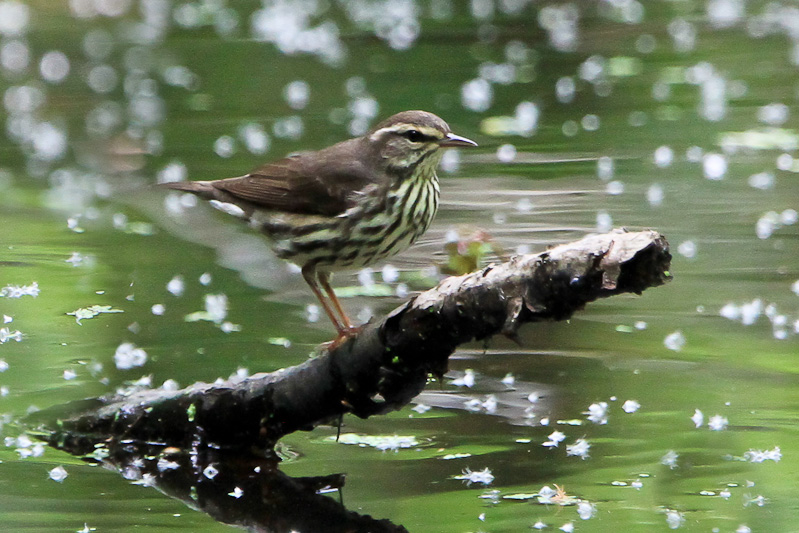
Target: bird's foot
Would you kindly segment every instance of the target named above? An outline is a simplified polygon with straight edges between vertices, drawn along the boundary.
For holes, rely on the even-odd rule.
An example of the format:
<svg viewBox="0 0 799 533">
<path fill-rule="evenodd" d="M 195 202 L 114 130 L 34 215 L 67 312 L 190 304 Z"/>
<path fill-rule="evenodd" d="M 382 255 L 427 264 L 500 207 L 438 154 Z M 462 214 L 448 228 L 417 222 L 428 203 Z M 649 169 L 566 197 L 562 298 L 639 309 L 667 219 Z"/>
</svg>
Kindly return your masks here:
<svg viewBox="0 0 799 533">
<path fill-rule="evenodd" d="M 345 343 L 348 340 L 356 336 L 364 329 L 365 325 L 359 326 L 346 326 L 340 330 L 336 339 L 322 344 L 322 347 L 329 351 L 335 350 Z"/>
</svg>

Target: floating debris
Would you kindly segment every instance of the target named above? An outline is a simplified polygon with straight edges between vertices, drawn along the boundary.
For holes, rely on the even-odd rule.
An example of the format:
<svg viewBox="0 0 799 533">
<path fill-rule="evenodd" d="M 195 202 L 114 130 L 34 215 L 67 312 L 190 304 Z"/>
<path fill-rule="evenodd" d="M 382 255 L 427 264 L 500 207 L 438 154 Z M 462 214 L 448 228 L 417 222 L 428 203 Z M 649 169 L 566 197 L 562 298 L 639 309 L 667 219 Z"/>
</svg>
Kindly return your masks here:
<svg viewBox="0 0 799 533">
<path fill-rule="evenodd" d="M 308 304 L 305 309 L 305 316 L 307 321 L 311 323 L 315 323 L 319 321 L 321 314 L 319 306 L 316 304 Z"/>
<path fill-rule="evenodd" d="M 8 285 L 0 290 L 0 297 L 16 298 L 20 298 L 24 296 L 31 296 L 35 298 L 39 295 L 40 290 L 37 282 L 34 282 L 30 285 L 25 285 L 21 286 L 17 285 Z"/>
<path fill-rule="evenodd" d="M 91 305 L 91 306 L 74 310 L 76 311 L 65 313 L 68 315 L 75 316 L 77 324 L 81 324 L 81 320 L 91 319 L 101 314 L 112 313 L 122 313 L 125 311 L 106 305 Z"/>
<path fill-rule="evenodd" d="M 213 150 L 219 157 L 226 158 L 232 157 L 236 151 L 236 146 L 235 139 L 229 135 L 223 135 L 216 139 L 213 145 Z"/>
<path fill-rule="evenodd" d="M 708 428 L 713 431 L 720 431 L 726 429 L 728 423 L 728 419 L 720 415 L 713 415 L 708 421 Z"/>
<path fill-rule="evenodd" d="M 614 175 L 615 171 L 615 164 L 613 158 L 606 156 L 602 156 L 597 159 L 597 176 L 600 180 L 604 181 L 608 181 L 612 179 Z"/>
<path fill-rule="evenodd" d="M 604 211 L 599 211 L 596 216 L 596 231 L 599 233 L 605 233 L 609 231 L 613 228 L 613 223 L 612 216 L 608 212 Z"/>
<path fill-rule="evenodd" d="M 132 343 L 123 343 L 117 347 L 114 356 L 114 360 L 118 369 L 125 370 L 142 366 L 146 363 L 148 357 L 146 352 L 142 349 L 137 347 Z"/>
<path fill-rule="evenodd" d="M 172 379 L 166 379 L 162 384 L 160 388 L 165 391 L 176 391 L 180 389 L 179 384 L 176 380 Z"/>
<path fill-rule="evenodd" d="M 566 436 L 563 432 L 557 431 L 552 432 L 548 437 L 549 440 L 545 441 L 541 446 L 548 447 L 558 447 L 559 443 L 565 440 Z"/>
<path fill-rule="evenodd" d="M 511 144 L 504 144 L 497 149 L 496 156 L 499 161 L 503 163 L 510 163 L 514 161 L 517 154 L 517 150 L 515 146 Z"/>
<path fill-rule="evenodd" d="M 588 415 L 587 419 L 593 423 L 602 425 L 607 424 L 608 420 L 607 414 L 608 412 L 608 402 L 598 402 L 590 405 L 587 412 L 582 413 Z"/>
<path fill-rule="evenodd" d="M 342 444 L 353 445 L 364 447 L 372 447 L 381 451 L 392 451 L 397 452 L 401 449 L 407 449 L 420 445 L 419 441 L 413 436 L 400 436 L 396 435 L 390 436 L 382 436 L 378 435 L 372 436 L 360 435 L 353 433 L 339 435 L 338 443 Z"/>
<path fill-rule="evenodd" d="M 625 189 L 625 186 L 623 182 L 618 180 L 610 181 L 606 186 L 606 193 L 612 196 L 617 196 L 623 194 Z"/>
<path fill-rule="evenodd" d="M 683 513 L 670 509 L 666 509 L 666 523 L 670 529 L 676 529 L 680 528 L 683 524 L 685 520 Z"/>
<path fill-rule="evenodd" d="M 185 321 L 190 322 L 201 321 L 201 320 L 213 322 L 220 326 L 227 315 L 228 300 L 226 294 L 207 294 L 205 297 L 205 310 L 195 312 L 185 316 Z"/>
<path fill-rule="evenodd" d="M 481 483 L 484 485 L 488 485 L 492 483 L 495 478 L 494 477 L 489 468 L 486 467 L 483 471 L 471 471 L 468 467 L 463 470 L 461 475 L 453 476 L 453 479 L 465 480 L 469 486 L 473 483 Z"/>
<path fill-rule="evenodd" d="M 83 264 L 85 258 L 81 253 L 77 252 L 73 252 L 71 256 L 64 261 L 71 264 L 75 267 L 77 267 Z"/>
<path fill-rule="evenodd" d="M 638 401 L 634 400 L 628 400 L 623 403 L 622 408 L 626 413 L 633 413 L 640 409 L 641 405 Z"/>
<path fill-rule="evenodd" d="M 695 409 L 695 413 L 692 415 L 691 419 L 694 423 L 696 428 L 699 428 L 703 425 L 704 421 L 704 414 L 699 409 Z"/>
<path fill-rule="evenodd" d="M 536 104 L 529 102 L 522 102 L 516 106 L 516 112 L 514 116 L 495 116 L 486 118 L 481 122 L 480 129 L 482 133 L 491 136 L 507 136 L 512 135 L 528 137 L 534 134 L 537 129 L 540 112 Z M 505 145 L 513 148 L 514 157 L 516 150 L 510 145 Z M 500 153 L 498 151 L 498 157 L 503 160 Z"/>
<path fill-rule="evenodd" d="M 573 443 L 575 444 L 567 445 L 567 456 L 575 456 L 579 457 L 584 460 L 590 457 L 588 453 L 591 446 L 586 439 L 580 438 Z"/>
<path fill-rule="evenodd" d="M 681 351 L 684 346 L 686 342 L 685 336 L 678 330 L 666 336 L 664 340 L 664 345 L 667 349 L 675 351 Z"/>
<path fill-rule="evenodd" d="M 455 386 L 464 386 L 470 388 L 474 386 L 476 374 L 473 369 L 466 369 L 461 377 L 453 379 L 450 383 Z"/>
<path fill-rule="evenodd" d="M 382 267 L 381 272 L 381 276 L 382 280 L 386 283 L 393 283 L 399 280 L 399 270 L 394 266 L 390 264 L 387 264 Z"/>
<path fill-rule="evenodd" d="M 175 296 L 180 297 L 184 292 L 185 288 L 185 284 L 182 276 L 177 275 L 168 282 L 166 287 L 168 292 Z"/>
<path fill-rule="evenodd" d="M 18 342 L 22 341 L 23 334 L 18 330 L 12 332 L 8 327 L 0 328 L 0 345 L 10 340 L 14 340 Z"/>
<path fill-rule="evenodd" d="M 577 508 L 578 516 L 583 520 L 588 520 L 594 517 L 597 511 L 596 509 L 596 505 L 590 502 L 585 501 L 581 501 L 577 504 Z"/>
<path fill-rule="evenodd" d="M 567 494 L 562 486 L 555 484 L 553 489 L 547 485 L 543 486 L 539 491 L 537 495 L 537 500 L 539 504 L 547 505 L 552 504 L 563 506 L 573 505 L 581 501 L 579 499 Z"/>
<path fill-rule="evenodd" d="M 170 460 L 164 457 L 158 459 L 156 466 L 159 472 L 163 472 L 171 470 L 176 470 L 180 468 L 180 464 L 178 462 Z"/>
<path fill-rule="evenodd" d="M 308 103 L 310 95 L 310 87 L 308 83 L 302 80 L 296 80 L 288 83 L 283 90 L 283 97 L 292 109 L 300 110 L 305 108 Z"/>
<path fill-rule="evenodd" d="M 66 470 L 63 466 L 57 466 L 49 471 L 49 478 L 54 481 L 61 483 L 67 478 L 68 474 Z"/>
<path fill-rule="evenodd" d="M 507 500 L 523 501 L 530 500 L 538 496 L 538 493 L 517 493 L 513 494 L 502 495 L 502 499 Z M 489 498 L 484 498 L 487 499 Z"/>
<path fill-rule="evenodd" d="M 773 173 L 767 172 L 760 172 L 750 176 L 747 181 L 750 187 L 762 190 L 769 190 L 774 188 L 775 184 L 775 177 Z"/>
<path fill-rule="evenodd" d="M 722 134 L 718 142 L 719 145 L 726 150 L 748 149 L 755 150 L 778 150 L 793 151 L 799 148 L 799 134 L 795 131 L 790 129 L 774 128 L 761 128 L 759 129 L 753 129 L 741 132 L 731 132 Z"/>
<path fill-rule="evenodd" d="M 495 414 L 498 404 L 498 402 L 495 395 L 491 394 L 486 396 L 485 400 L 481 403 L 481 407 L 484 409 L 487 414 Z"/>
<path fill-rule="evenodd" d="M 727 171 L 727 159 L 723 155 L 715 153 L 708 153 L 703 156 L 703 170 L 705 178 L 716 181 L 723 179 Z"/>
<path fill-rule="evenodd" d="M 285 348 L 289 348 L 293 345 L 290 339 L 283 337 L 271 337 L 266 340 L 270 345 L 280 346 Z M 240 328 L 235 330 L 240 331 Z"/>
<path fill-rule="evenodd" d="M 675 469 L 678 466 L 677 463 L 679 456 L 677 452 L 673 450 L 669 450 L 661 459 L 661 464 L 667 466 L 671 469 Z"/>
<path fill-rule="evenodd" d="M 660 168 L 665 168 L 671 166 L 673 162 L 674 158 L 674 152 L 672 148 L 664 145 L 657 148 L 654 153 L 653 159 L 656 166 Z"/>
<path fill-rule="evenodd" d="M 453 454 L 448 454 L 440 458 L 443 460 L 447 460 L 460 459 L 465 458 L 472 457 L 473 454 L 469 453 L 457 453 Z"/>
<path fill-rule="evenodd" d="M 754 496 L 748 493 L 743 495 L 744 507 L 747 507 L 751 505 L 755 505 L 759 507 L 763 507 L 767 502 L 769 500 L 762 495 Z"/>
<path fill-rule="evenodd" d="M 697 251 L 697 246 L 695 242 L 691 240 L 687 240 L 680 243 L 677 250 L 679 254 L 686 258 L 691 259 L 695 258 Z"/>
<path fill-rule="evenodd" d="M 782 459 L 782 454 L 779 446 L 778 446 L 771 450 L 757 450 L 751 449 L 744 453 L 744 458 L 748 461 L 754 463 L 761 463 L 770 460 L 778 463 Z"/>
<path fill-rule="evenodd" d="M 461 88 L 461 101 L 463 106 L 471 111 L 480 112 L 486 111 L 491 107 L 493 98 L 493 90 L 491 84 L 487 81 L 481 78 L 477 78 L 464 83 Z"/>
</svg>

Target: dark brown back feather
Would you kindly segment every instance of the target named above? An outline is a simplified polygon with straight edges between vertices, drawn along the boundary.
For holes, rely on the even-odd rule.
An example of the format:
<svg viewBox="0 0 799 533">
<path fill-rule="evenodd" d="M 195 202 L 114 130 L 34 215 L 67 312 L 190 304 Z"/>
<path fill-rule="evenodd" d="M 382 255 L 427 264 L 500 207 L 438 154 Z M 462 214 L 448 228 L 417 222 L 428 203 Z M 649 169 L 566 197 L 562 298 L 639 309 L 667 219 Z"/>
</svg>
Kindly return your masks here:
<svg viewBox="0 0 799 533">
<path fill-rule="evenodd" d="M 319 151 L 298 154 L 261 166 L 245 176 L 209 182 L 213 187 L 226 192 L 235 199 L 243 200 L 258 207 L 292 213 L 334 216 L 341 214 L 354 205 L 358 193 L 370 185 L 378 185 L 387 180 L 382 173 L 368 170 L 364 157 L 369 145 L 361 138 L 355 138 Z"/>
<path fill-rule="evenodd" d="M 337 216 L 354 206 L 363 194 L 370 191 L 378 194 L 388 188 L 397 177 L 391 178 L 387 172 L 382 150 L 383 142 L 370 142 L 369 135 L 380 129 L 403 123 L 416 124 L 435 128 L 444 133 L 450 133 L 449 125 L 433 113 L 415 110 L 401 112 L 386 119 L 379 124 L 366 136 L 348 140 L 316 152 L 307 152 L 288 157 L 262 166 L 244 176 L 213 181 L 168 183 L 163 186 L 194 193 L 205 198 L 237 203 L 246 210 L 257 208 L 308 215 Z"/>
</svg>

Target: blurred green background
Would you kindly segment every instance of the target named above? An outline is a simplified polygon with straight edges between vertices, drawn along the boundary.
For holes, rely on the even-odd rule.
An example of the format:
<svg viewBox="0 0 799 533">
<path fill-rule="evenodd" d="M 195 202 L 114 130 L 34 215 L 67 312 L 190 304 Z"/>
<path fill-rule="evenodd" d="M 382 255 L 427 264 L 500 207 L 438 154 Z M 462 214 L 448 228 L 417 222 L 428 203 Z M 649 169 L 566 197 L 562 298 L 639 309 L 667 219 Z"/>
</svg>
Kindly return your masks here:
<svg viewBox="0 0 799 533">
<path fill-rule="evenodd" d="M 442 166 L 442 208 L 431 229 L 414 248 L 369 271 L 344 273 L 333 281 L 348 294 L 344 307 L 361 321 L 386 313 L 412 292 L 435 284 L 448 242 L 484 229 L 508 253 L 535 251 L 613 227 L 656 228 L 672 242 L 674 280 L 666 287 L 596 303 L 567 323 L 527 325 L 521 348 L 501 338 L 457 351 L 449 375 L 418 398 L 419 407 L 368 420 L 345 418 L 343 432 L 366 436 L 414 436 L 417 444 L 391 452 L 334 442 L 335 428 L 322 427 L 284 439 L 295 458 L 282 464 L 290 476 L 348 473 L 344 502 L 351 510 L 400 523 L 413 532 L 619 531 L 797 531 L 799 315 L 799 134 L 795 128 L 799 93 L 799 9 L 794 2 L 726 0 L 689 1 L 361 0 L 204 1 L 154 0 L 0 1 L 0 87 L 3 102 L 0 159 L 0 429 L 0 529 L 11 531 L 223 531 L 230 528 L 157 492 L 30 440 L 17 420 L 28 412 L 110 392 L 136 379 L 167 388 L 296 365 L 334 334 L 299 275 L 271 257 L 263 239 L 209 208 L 151 188 L 156 181 L 231 177 L 290 152 L 318 148 L 363 133 L 384 117 L 408 108 L 433 111 L 481 148 L 448 154 Z M 533 495 L 554 484 L 587 505 L 541 505 Z M 93 304 L 124 311 L 77 321 L 70 313 Z M 185 319 L 206 308 L 209 294 L 224 309 L 217 321 Z M 453 478 L 488 468 L 495 478 L 487 485 Z M 579 438 L 591 444 L 586 458 L 566 452 Z M 119 359 L 125 342 L 142 349 L 132 363 Z M 472 388 L 452 384 L 469 369 L 476 375 Z M 556 430 L 565 436 L 559 446 L 542 446 Z M 68 476 L 57 483 L 51 471 L 61 464 Z"/>
</svg>

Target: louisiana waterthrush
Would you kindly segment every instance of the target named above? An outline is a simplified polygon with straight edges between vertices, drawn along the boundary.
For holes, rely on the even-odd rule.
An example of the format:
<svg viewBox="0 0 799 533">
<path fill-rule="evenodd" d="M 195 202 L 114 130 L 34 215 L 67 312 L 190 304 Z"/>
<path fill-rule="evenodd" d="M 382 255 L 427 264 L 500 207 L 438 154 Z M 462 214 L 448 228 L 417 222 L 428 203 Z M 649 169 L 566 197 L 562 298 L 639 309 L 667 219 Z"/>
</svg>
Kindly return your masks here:
<svg viewBox="0 0 799 533">
<path fill-rule="evenodd" d="M 211 181 L 166 182 L 165 187 L 195 194 L 210 201 L 217 208 L 247 221 L 250 225 L 268 236 L 273 249 L 278 256 L 301 266 L 303 276 L 337 329 L 340 338 L 355 330 L 328 282 L 331 271 L 352 268 L 361 268 L 405 250 L 428 228 L 438 208 L 440 190 L 436 169 L 443 154 L 442 148 L 476 146 L 475 142 L 452 133 L 447 123 L 434 114 L 422 111 L 405 111 L 389 117 L 363 136 L 344 141 L 319 151 L 299 153 L 265 165 L 244 176 Z"/>
</svg>

